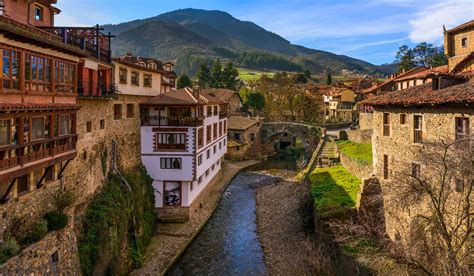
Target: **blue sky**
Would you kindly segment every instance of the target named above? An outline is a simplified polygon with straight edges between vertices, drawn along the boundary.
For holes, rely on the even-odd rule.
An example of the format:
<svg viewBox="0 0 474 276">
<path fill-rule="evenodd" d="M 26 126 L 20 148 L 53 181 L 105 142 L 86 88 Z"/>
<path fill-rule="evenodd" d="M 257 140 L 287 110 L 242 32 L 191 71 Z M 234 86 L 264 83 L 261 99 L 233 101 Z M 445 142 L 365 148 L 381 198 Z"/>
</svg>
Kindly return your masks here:
<svg viewBox="0 0 474 276">
<path fill-rule="evenodd" d="M 272 0 L 176 0 L 172 1 L 168 0 L 59 0 L 57 6 L 63 11 L 56 19 L 56 25 L 89 25 L 122 22 L 150 17 L 166 12 L 182 8 L 196 8 L 212 10 L 222 10 L 228 12 L 238 19 L 251 21 L 287 39 L 293 43 L 316 49 L 324 50 L 365 60 L 375 64 L 392 62 L 399 46 L 405 44 L 412 46 L 420 42 L 425 41 L 442 46 L 443 39 L 442 26 L 450 28 L 474 18 L 474 0 L 331 0 Z"/>
</svg>

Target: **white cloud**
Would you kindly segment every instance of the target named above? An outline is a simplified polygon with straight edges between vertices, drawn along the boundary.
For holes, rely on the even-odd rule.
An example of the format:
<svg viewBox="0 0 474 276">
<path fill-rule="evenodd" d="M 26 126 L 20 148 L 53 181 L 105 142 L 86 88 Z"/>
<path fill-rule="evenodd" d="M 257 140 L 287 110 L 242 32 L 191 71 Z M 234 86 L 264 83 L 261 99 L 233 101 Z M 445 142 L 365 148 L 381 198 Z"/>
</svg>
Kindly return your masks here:
<svg viewBox="0 0 474 276">
<path fill-rule="evenodd" d="M 415 19 L 410 20 L 411 29 L 409 35 L 410 40 L 415 43 L 424 42 L 428 42 L 437 44 L 441 44 L 443 40 L 443 25 L 445 25 L 448 29 L 468 21 L 474 19 L 474 1 L 459 1 L 455 0 L 453 1 L 444 1 L 428 7 L 417 13 Z"/>
</svg>

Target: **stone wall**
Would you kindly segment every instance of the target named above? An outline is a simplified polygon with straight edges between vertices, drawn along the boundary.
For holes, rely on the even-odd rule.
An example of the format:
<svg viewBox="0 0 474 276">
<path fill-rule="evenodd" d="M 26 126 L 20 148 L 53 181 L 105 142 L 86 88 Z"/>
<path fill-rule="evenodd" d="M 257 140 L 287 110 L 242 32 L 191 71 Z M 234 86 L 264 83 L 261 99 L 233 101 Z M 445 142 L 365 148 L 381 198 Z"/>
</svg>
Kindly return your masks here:
<svg viewBox="0 0 474 276">
<path fill-rule="evenodd" d="M 363 130 L 368 129 L 373 129 L 373 113 L 366 113 L 360 112 L 359 115 L 359 129 Z"/>
<path fill-rule="evenodd" d="M 357 177 L 362 180 L 371 177 L 373 174 L 373 168 L 371 164 L 363 164 L 345 155 L 337 150 L 340 160 L 341 164 L 353 175 Z"/>
<path fill-rule="evenodd" d="M 236 160 L 242 160 L 257 159 L 261 158 L 262 154 L 262 143 L 261 130 L 263 122 L 259 123 L 261 124 L 256 124 L 244 131 L 239 130 L 235 130 L 229 129 L 228 134 L 229 140 L 235 137 L 234 134 L 236 133 L 240 134 L 241 139 L 239 140 L 242 144 L 237 151 L 237 147 L 229 147 L 226 156 L 227 159 Z M 255 134 L 253 142 L 251 139 L 251 134 Z"/>
<path fill-rule="evenodd" d="M 0 205 L 0 218 L 3 218 L 2 228 L 7 229 L 14 227 L 11 223 L 16 219 L 21 219 L 33 225 L 47 212 L 53 209 L 52 203 L 54 196 L 60 188 L 73 192 L 76 198 L 72 213 L 80 217 L 92 196 L 98 192 L 102 186 L 106 176 L 111 169 L 112 151 L 112 140 L 117 141 L 117 164 L 120 169 L 127 170 L 139 166 L 141 162 L 140 141 L 140 123 L 138 103 L 142 101 L 144 97 L 120 95 L 115 99 L 79 99 L 78 103 L 81 107 L 77 115 L 77 132 L 79 136 L 76 149 L 78 156 L 68 164 L 65 170 L 62 185 L 59 180 L 46 184 L 40 190 L 35 188 L 36 181 L 32 181 L 29 193 L 20 196 L 16 196 L 5 204 Z M 23 250 L 21 254 L 9 260 L 4 266 L 9 271 L 29 274 L 27 269 L 34 269 L 39 272 L 57 269 L 66 274 L 73 274 L 80 270 L 76 254 L 76 238 L 72 224 L 74 215 L 71 214 L 68 230 L 50 234 L 40 241 Z M 114 119 L 114 104 L 122 104 L 122 119 Z M 52 263 L 50 259 L 55 250 L 60 250 L 60 263 Z M 127 114 L 127 104 L 133 104 L 133 114 Z M 36 179 L 38 174 L 33 174 L 32 180 Z M 59 166 L 54 171 L 58 174 Z"/>
<path fill-rule="evenodd" d="M 455 118 L 462 117 L 470 119 L 470 133 L 474 133 L 474 110 L 470 107 L 459 106 L 450 108 L 437 106 L 438 107 L 414 108 L 378 108 L 374 114 L 374 134 L 373 143 L 374 171 L 381 184 L 384 197 L 385 215 L 387 233 L 392 240 L 398 240 L 405 242 L 410 236 L 410 226 L 413 219 L 419 214 L 423 214 L 427 209 L 426 203 L 421 203 L 417 205 L 403 206 L 397 205 L 397 193 L 396 184 L 400 184 L 400 174 L 410 174 L 414 163 L 419 165 L 420 157 L 429 146 L 428 142 L 453 141 L 455 137 Z M 423 120 L 422 129 L 423 143 L 414 143 L 414 115 L 421 115 Z M 390 132 L 388 136 L 384 136 L 383 129 L 383 116 L 384 112 L 389 114 L 390 124 Z M 421 164 L 421 174 L 434 173 L 429 164 Z M 388 159 L 388 177 L 384 180 L 384 154 Z M 400 119 L 402 114 L 405 118 L 405 124 Z"/>
<path fill-rule="evenodd" d="M 365 144 L 371 144 L 372 142 L 373 129 L 360 129 L 358 130 L 349 130 L 347 131 L 348 137 L 349 140 L 355 142 Z"/>
<path fill-rule="evenodd" d="M 80 274 L 80 268 L 77 250 L 76 237 L 71 222 L 69 226 L 62 230 L 50 233 L 40 241 L 23 249 L 19 254 L 13 257 L 0 266 L 0 275 L 76 275 Z"/>
</svg>

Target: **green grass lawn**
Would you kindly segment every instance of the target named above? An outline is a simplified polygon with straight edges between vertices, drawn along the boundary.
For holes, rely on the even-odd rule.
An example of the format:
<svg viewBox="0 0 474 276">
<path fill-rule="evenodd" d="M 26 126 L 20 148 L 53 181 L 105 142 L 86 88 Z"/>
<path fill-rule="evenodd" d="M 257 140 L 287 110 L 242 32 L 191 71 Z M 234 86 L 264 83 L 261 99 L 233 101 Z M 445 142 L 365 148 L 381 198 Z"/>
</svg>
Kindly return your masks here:
<svg viewBox="0 0 474 276">
<path fill-rule="evenodd" d="M 321 213 L 324 212 L 347 207 L 351 208 L 355 207 L 358 193 L 360 188 L 361 182 L 358 178 L 352 175 L 341 165 L 337 165 L 329 168 L 317 168 L 309 175 L 314 203 L 317 211 Z"/>
<path fill-rule="evenodd" d="M 336 142 L 337 147 L 340 149 L 343 154 L 354 160 L 364 164 L 367 165 L 372 165 L 372 145 L 370 144 L 362 144 L 344 140 L 340 140 Z"/>
<path fill-rule="evenodd" d="M 267 74 L 267 76 L 272 77 L 276 73 L 272 72 L 267 72 L 249 69 L 238 68 L 239 74 L 240 79 L 241 79 L 245 81 L 249 81 L 258 80 L 263 74 Z"/>
</svg>

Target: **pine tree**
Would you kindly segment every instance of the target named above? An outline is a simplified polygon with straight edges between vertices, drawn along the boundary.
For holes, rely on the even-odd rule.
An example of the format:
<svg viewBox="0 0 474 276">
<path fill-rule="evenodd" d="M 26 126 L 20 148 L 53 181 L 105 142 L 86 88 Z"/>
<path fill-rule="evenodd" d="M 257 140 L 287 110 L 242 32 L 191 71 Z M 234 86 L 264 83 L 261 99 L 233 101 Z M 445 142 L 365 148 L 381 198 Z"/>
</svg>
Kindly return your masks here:
<svg viewBox="0 0 474 276">
<path fill-rule="evenodd" d="M 189 76 L 184 73 L 177 79 L 177 88 L 179 89 L 187 87 L 191 87 L 192 85 L 192 81 L 189 77 Z"/>
<path fill-rule="evenodd" d="M 235 90 L 237 89 L 239 72 L 238 71 L 234 66 L 232 62 L 229 62 L 224 69 L 222 73 L 222 82 L 223 82 L 221 87 L 223 87 L 228 89 Z"/>
<path fill-rule="evenodd" d="M 214 63 L 211 69 L 211 75 L 209 85 L 212 88 L 221 88 L 223 85 L 223 78 L 222 65 L 220 59 L 217 59 Z"/>
<path fill-rule="evenodd" d="M 327 85 L 332 85 L 332 77 L 331 73 L 328 73 L 327 78 Z"/>
<path fill-rule="evenodd" d="M 198 71 L 195 76 L 197 80 L 197 83 L 200 88 L 205 88 L 209 86 L 211 79 L 211 75 L 210 71 L 208 67 L 205 63 L 201 63 L 201 64 Z"/>
</svg>

